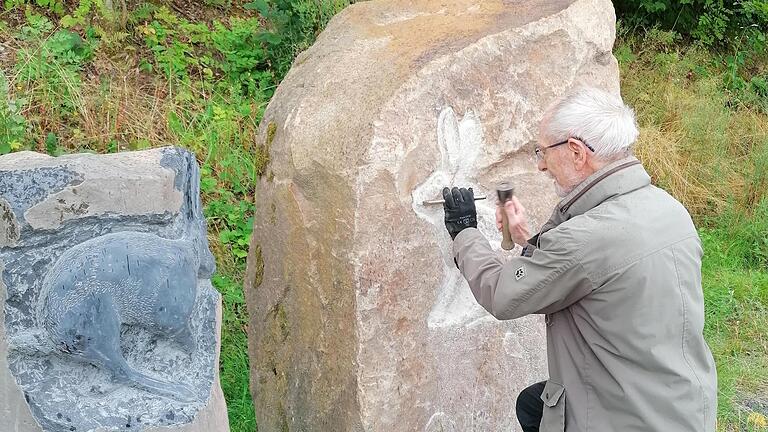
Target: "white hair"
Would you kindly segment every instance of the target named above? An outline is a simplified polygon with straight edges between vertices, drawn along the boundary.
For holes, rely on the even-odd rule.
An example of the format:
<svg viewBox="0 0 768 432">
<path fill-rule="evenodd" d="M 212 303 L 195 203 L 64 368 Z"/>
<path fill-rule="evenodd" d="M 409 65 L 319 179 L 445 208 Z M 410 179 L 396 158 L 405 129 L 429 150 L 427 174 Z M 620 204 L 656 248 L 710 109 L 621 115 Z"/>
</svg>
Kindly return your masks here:
<svg viewBox="0 0 768 432">
<path fill-rule="evenodd" d="M 639 134 L 636 122 L 634 111 L 622 102 L 621 97 L 593 87 L 583 87 L 569 94 L 553 104 L 547 111 L 541 130 L 546 138 L 558 141 L 574 138 L 579 139 L 592 148 L 599 159 L 612 159 L 628 154 Z"/>
</svg>

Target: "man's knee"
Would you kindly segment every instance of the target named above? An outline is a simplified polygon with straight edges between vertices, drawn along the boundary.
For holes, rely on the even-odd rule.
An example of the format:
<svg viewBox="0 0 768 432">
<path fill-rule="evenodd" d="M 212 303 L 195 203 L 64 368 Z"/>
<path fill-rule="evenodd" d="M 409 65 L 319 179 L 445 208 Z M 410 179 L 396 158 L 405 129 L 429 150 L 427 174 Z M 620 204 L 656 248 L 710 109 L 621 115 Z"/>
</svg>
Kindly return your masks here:
<svg viewBox="0 0 768 432">
<path fill-rule="evenodd" d="M 538 432 L 543 412 L 543 403 L 540 397 L 545 386 L 545 382 L 541 382 L 532 385 L 523 390 L 517 398 L 516 409 L 518 420 L 522 427 L 524 432 Z"/>
</svg>

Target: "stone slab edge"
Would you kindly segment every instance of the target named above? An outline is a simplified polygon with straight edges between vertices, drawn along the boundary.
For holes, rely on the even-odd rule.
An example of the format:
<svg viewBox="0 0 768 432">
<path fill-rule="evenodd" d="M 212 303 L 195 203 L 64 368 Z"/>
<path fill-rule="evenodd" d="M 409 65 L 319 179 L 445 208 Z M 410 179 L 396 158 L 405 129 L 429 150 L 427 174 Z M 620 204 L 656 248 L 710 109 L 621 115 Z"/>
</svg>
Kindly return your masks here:
<svg viewBox="0 0 768 432">
<path fill-rule="evenodd" d="M 7 356 L 8 350 L 6 334 L 4 325 L 5 315 L 4 311 L 7 294 L 7 290 L 1 276 L 4 269 L 4 263 L 0 262 L 0 432 L 42 432 L 42 428 L 34 419 L 21 391 L 8 367 Z"/>
<path fill-rule="evenodd" d="M 44 200 L 27 209 L 23 219 L 34 229 L 56 229 L 67 220 L 113 213 L 127 215 L 160 214 L 167 212 L 174 213 L 179 211 L 182 203 L 182 194 L 173 188 L 173 170 L 162 166 L 161 161 L 166 147 L 141 151 L 99 155 L 84 153 L 62 156 L 56 158 L 31 152 L 20 152 L 4 156 L 0 161 L 0 170 L 13 170 L 19 165 L 28 170 L 40 168 L 65 167 L 81 175 L 82 180 L 66 187 L 62 190 L 50 195 Z M 125 195 L 133 195 L 134 199 L 119 201 L 108 197 L 110 190 L 122 190 Z M 120 176 L 111 175 L 110 170 L 115 168 L 114 160 L 119 160 L 122 172 Z M 153 163 L 147 164 L 147 158 Z M 158 177 L 164 180 L 158 182 Z"/>
</svg>

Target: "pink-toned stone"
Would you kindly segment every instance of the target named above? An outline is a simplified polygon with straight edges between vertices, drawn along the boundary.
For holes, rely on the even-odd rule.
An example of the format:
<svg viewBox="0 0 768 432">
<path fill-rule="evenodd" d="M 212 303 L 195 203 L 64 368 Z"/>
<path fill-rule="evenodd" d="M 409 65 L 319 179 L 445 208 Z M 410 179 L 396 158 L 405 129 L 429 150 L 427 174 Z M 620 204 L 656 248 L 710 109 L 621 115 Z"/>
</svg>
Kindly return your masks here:
<svg viewBox="0 0 768 432">
<path fill-rule="evenodd" d="M 611 52 L 615 31 L 615 14 L 608 0 L 544 1 L 433 1 L 377 0 L 355 4 L 334 18 L 313 47 L 299 57 L 265 112 L 261 141 L 270 150 L 271 162 L 257 192 L 258 213 L 251 248 L 246 289 L 251 321 L 249 328 L 252 384 L 260 431 L 519 431 L 514 414 L 515 397 L 527 384 L 547 378 L 543 323 L 538 316 L 500 323 L 478 306 L 450 257 L 450 239 L 442 223 L 442 207 L 421 205 L 422 200 L 438 198 L 441 187 L 449 185 L 473 186 L 476 193 L 492 196 L 499 181 L 512 180 L 536 227 L 545 221 L 557 200 L 550 180 L 536 171 L 533 151 L 537 125 L 549 103 L 581 83 L 619 91 L 618 68 Z M 479 203 L 480 228 L 502 255 L 494 222 L 494 200 Z"/>
</svg>

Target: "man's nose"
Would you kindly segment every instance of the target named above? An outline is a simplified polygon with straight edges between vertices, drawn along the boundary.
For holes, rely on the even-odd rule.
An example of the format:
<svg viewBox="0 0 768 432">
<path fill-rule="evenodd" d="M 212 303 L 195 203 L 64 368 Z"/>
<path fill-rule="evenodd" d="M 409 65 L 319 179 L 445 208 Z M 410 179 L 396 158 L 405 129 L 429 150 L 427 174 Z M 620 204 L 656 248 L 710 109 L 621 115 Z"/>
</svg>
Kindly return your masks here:
<svg viewBox="0 0 768 432">
<path fill-rule="evenodd" d="M 546 163 L 544 159 L 543 158 L 538 160 L 537 165 L 538 170 L 542 172 L 546 172 L 547 170 Z"/>
</svg>

